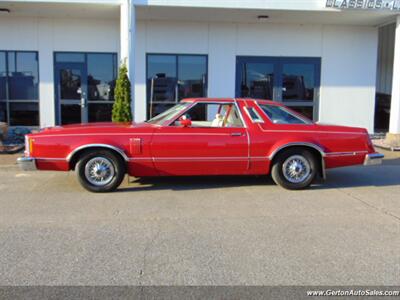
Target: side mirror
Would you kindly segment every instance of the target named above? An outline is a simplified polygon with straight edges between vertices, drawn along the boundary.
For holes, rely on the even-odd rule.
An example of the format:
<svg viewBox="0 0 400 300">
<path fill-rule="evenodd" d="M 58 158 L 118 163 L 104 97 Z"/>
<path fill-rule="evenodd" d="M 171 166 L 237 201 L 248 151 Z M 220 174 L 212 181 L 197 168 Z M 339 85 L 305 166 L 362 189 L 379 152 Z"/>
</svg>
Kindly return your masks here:
<svg viewBox="0 0 400 300">
<path fill-rule="evenodd" d="M 180 120 L 180 124 L 184 127 L 190 127 L 192 124 L 191 120 L 187 118 L 187 116 L 185 115 L 181 117 L 180 116 L 179 122 Z"/>
</svg>

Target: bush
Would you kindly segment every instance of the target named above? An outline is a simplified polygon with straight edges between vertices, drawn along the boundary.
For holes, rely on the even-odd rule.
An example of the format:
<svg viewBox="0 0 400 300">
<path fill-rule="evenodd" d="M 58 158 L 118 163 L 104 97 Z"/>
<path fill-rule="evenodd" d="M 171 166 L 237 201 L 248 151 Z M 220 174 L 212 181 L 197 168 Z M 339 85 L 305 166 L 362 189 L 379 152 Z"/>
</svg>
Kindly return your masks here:
<svg viewBox="0 0 400 300">
<path fill-rule="evenodd" d="M 125 63 L 123 63 L 120 68 L 118 78 L 116 82 L 115 92 L 114 93 L 115 97 L 115 101 L 113 105 L 112 116 L 112 122 L 132 122 L 131 101 L 131 85 L 130 81 L 128 77 L 127 67 Z"/>
</svg>

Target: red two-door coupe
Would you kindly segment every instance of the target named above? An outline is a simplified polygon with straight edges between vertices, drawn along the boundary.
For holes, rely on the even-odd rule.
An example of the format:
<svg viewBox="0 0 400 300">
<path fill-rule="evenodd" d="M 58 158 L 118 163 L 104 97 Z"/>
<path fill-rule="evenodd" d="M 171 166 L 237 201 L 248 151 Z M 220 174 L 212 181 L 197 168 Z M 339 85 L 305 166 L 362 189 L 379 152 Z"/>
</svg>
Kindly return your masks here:
<svg viewBox="0 0 400 300">
<path fill-rule="evenodd" d="M 310 185 L 317 176 L 325 178 L 325 170 L 329 168 L 363 164 L 380 164 L 384 155 L 376 153 L 366 130 L 361 128 L 316 124 L 277 102 L 249 99 L 186 99 L 170 109 L 146 122 L 140 123 L 99 123 L 58 126 L 44 129 L 37 133 L 27 135 L 25 155 L 17 160 L 23 170 L 30 170 L 34 169 L 63 171 L 76 170 L 78 178 L 83 187 L 92 192 L 107 192 L 115 190 L 121 183 L 126 173 L 134 177 L 155 176 L 215 175 L 258 175 L 271 173 L 273 180 L 278 184 L 289 189 L 301 189 Z"/>
</svg>

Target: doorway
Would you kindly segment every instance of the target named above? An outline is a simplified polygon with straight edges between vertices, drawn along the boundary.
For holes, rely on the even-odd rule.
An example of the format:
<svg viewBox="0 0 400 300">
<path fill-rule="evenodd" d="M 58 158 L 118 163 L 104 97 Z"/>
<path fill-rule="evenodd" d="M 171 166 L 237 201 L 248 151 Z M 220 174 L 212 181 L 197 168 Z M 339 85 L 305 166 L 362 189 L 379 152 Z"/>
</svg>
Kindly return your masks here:
<svg viewBox="0 0 400 300">
<path fill-rule="evenodd" d="M 112 105 L 114 101 L 114 91 L 117 74 L 117 55 L 114 53 L 87 53 L 65 52 L 55 53 L 55 84 L 56 116 L 57 124 L 61 125 L 79 123 L 96 122 L 111 121 Z"/>
<path fill-rule="evenodd" d="M 299 57 L 260 57 L 238 56 L 236 64 L 236 97 L 247 97 L 279 101 L 311 119 L 317 122 L 318 118 L 318 109 L 319 97 L 321 58 Z"/>
</svg>

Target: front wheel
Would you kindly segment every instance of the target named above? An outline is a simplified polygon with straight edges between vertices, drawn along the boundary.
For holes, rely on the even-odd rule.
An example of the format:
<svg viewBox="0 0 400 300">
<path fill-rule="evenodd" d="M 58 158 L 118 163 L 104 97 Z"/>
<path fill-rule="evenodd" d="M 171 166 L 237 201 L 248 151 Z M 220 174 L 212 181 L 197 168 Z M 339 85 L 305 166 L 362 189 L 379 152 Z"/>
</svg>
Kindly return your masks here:
<svg viewBox="0 0 400 300">
<path fill-rule="evenodd" d="M 125 165 L 121 158 L 109 151 L 105 150 L 97 150 L 92 152 L 88 152 L 81 156 L 76 166 L 76 170 L 79 182 L 86 189 L 92 192 L 110 192 L 115 190 L 121 183 L 125 174 Z"/>
<path fill-rule="evenodd" d="M 298 149 L 289 149 L 281 153 L 276 159 L 273 164 L 271 172 L 272 177 L 275 183 L 287 189 L 295 190 L 307 188 L 314 179 L 317 173 L 318 163 L 314 155 L 310 151 L 303 149 Z"/>
</svg>

